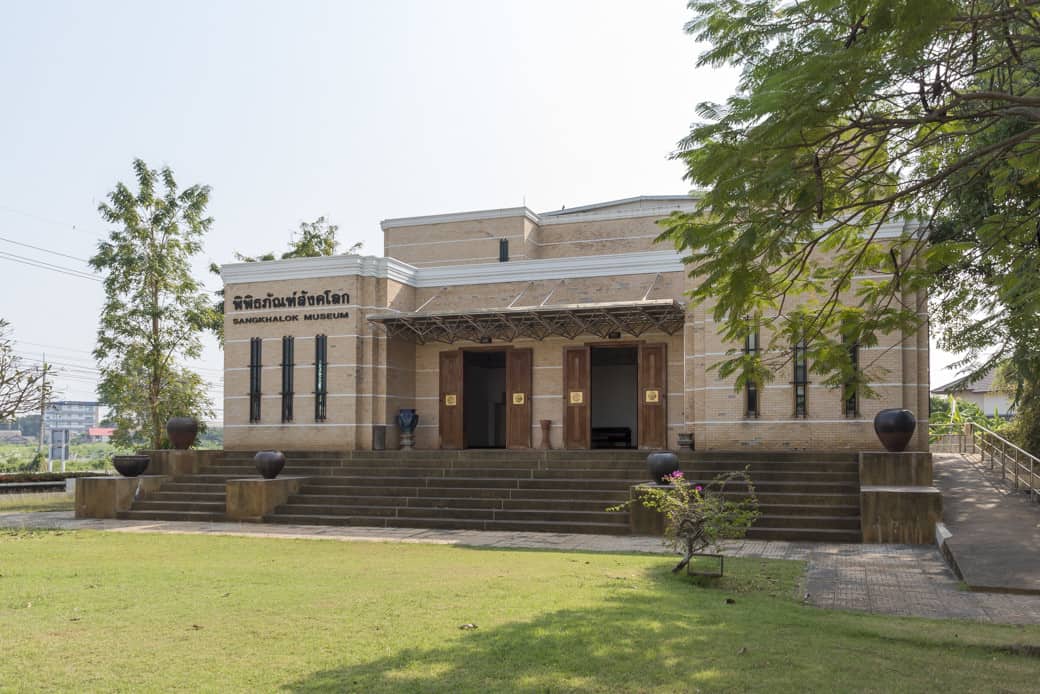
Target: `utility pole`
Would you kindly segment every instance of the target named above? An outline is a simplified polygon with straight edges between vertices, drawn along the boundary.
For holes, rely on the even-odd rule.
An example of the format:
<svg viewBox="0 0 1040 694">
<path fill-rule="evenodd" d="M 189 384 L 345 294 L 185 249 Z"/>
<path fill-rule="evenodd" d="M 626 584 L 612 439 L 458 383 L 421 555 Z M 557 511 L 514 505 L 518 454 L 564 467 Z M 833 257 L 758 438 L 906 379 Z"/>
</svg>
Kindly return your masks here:
<svg viewBox="0 0 1040 694">
<path fill-rule="evenodd" d="M 42 453 L 44 449 L 44 419 L 46 407 L 46 376 L 47 370 L 46 366 L 45 353 L 42 353 L 43 383 L 41 399 L 40 419 L 38 437 L 38 452 Z M 48 465 L 48 473 L 50 470 L 50 461 L 47 455 Z"/>
</svg>

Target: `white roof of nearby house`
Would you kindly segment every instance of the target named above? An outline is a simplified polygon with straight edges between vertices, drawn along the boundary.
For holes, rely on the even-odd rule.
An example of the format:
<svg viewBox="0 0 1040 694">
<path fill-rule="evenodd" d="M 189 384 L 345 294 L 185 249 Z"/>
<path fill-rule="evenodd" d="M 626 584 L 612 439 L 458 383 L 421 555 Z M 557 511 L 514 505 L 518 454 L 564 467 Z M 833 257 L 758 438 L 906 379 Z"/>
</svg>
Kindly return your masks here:
<svg viewBox="0 0 1040 694">
<path fill-rule="evenodd" d="M 970 376 L 965 376 L 932 390 L 933 393 L 940 394 L 947 394 L 964 392 L 981 393 L 993 392 L 993 383 L 995 375 L 992 370 L 988 374 L 972 382 Z"/>
</svg>

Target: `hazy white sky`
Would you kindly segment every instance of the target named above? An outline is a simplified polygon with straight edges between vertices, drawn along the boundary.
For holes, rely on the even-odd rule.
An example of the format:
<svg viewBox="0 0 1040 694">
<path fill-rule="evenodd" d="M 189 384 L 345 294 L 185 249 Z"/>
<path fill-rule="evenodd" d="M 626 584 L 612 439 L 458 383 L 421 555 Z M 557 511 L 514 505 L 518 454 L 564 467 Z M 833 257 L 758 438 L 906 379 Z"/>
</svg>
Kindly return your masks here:
<svg viewBox="0 0 1040 694">
<path fill-rule="evenodd" d="M 38 360 L 43 353 L 63 371 L 56 380 L 66 399 L 95 399 L 96 366 L 90 356 L 103 297 L 99 282 L 25 264 L 24 258 L 82 272 L 105 228 L 95 209 L 119 179 L 132 184 L 132 159 L 172 167 L 181 185 L 210 184 L 215 225 L 196 267 L 201 278 L 210 262 L 230 263 L 233 252 L 281 251 L 298 223 L 325 215 L 338 224 L 344 245 L 362 241 L 365 253 L 381 255 L 381 218 L 521 205 L 544 210 L 636 195 L 683 193 L 682 167 L 667 156 L 689 127 L 697 101 L 725 99 L 734 86 L 733 72 L 694 69 L 699 47 L 681 29 L 690 16 L 682 0 L 605 1 L 601 0 L 469 0 L 355 2 L 28 2 L 7 4 L 0 28 L 0 266 L 4 299 L 0 315 L 12 323 L 19 353 Z M 209 338 L 202 368 L 219 414 L 222 356 Z M 933 353 L 932 384 L 947 381 L 949 356 Z"/>
</svg>

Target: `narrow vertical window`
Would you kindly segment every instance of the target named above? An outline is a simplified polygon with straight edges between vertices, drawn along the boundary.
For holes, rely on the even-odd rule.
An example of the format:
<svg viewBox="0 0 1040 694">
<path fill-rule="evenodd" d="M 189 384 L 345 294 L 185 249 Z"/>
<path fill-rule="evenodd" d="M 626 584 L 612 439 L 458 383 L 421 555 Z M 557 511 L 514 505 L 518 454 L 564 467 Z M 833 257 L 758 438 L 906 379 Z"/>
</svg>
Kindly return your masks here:
<svg viewBox="0 0 1040 694">
<path fill-rule="evenodd" d="M 293 336 L 282 336 L 282 364 L 281 417 L 282 422 L 291 422 L 293 418 L 293 409 L 294 341 Z"/>
<path fill-rule="evenodd" d="M 250 383 L 249 400 L 250 398 L 250 423 L 256 423 L 260 421 L 261 417 L 261 393 L 262 353 L 262 338 L 255 337 L 250 339 L 250 361 L 249 365 Z"/>
<path fill-rule="evenodd" d="M 509 261 L 509 243 L 508 239 L 499 239 L 499 262 L 505 262 Z"/>
<path fill-rule="evenodd" d="M 799 338 L 794 345 L 794 417 L 807 417 L 807 387 L 808 383 L 807 370 L 807 346 L 804 338 Z"/>
<path fill-rule="evenodd" d="M 855 388 L 853 383 L 845 383 L 843 389 L 843 412 L 846 417 L 855 417 L 859 415 L 858 406 L 858 393 Z M 845 337 L 843 337 L 853 370 L 858 374 L 859 370 L 858 347 L 858 341 L 850 340 Z"/>
<path fill-rule="evenodd" d="M 746 384 L 745 388 L 746 392 L 746 409 L 745 416 L 752 418 L 757 418 L 760 413 L 760 405 L 759 400 L 760 396 L 758 384 L 749 380 Z M 758 354 L 759 348 L 759 338 L 757 329 L 754 329 L 746 336 L 744 353 L 753 356 Z"/>
<path fill-rule="evenodd" d="M 315 421 L 325 421 L 327 405 L 327 335 L 318 335 L 315 339 Z"/>
</svg>

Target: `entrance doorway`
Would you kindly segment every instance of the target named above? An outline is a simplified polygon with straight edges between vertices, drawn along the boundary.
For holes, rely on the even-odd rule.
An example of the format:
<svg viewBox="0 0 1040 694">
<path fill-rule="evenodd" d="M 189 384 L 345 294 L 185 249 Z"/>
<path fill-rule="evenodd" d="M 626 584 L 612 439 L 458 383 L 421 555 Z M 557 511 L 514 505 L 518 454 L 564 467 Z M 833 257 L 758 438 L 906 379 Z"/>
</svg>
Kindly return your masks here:
<svg viewBox="0 0 1040 694">
<path fill-rule="evenodd" d="M 636 346 L 620 347 L 595 347 L 590 347 L 590 422 L 591 430 L 590 443 L 592 448 L 636 448 L 638 441 L 638 361 L 639 351 Z"/>
<path fill-rule="evenodd" d="M 463 385 L 464 393 L 463 428 L 466 448 L 506 448 L 506 357 L 504 351 L 464 351 L 463 356 Z"/>
</svg>

